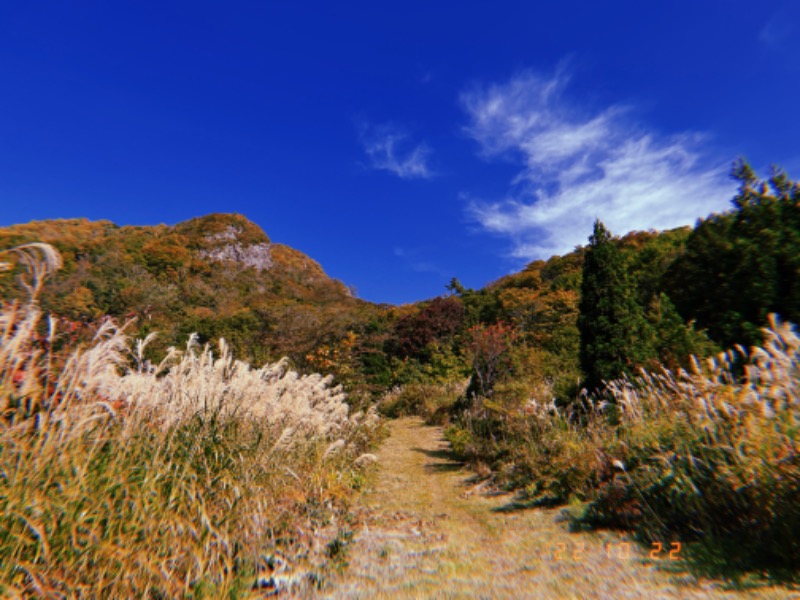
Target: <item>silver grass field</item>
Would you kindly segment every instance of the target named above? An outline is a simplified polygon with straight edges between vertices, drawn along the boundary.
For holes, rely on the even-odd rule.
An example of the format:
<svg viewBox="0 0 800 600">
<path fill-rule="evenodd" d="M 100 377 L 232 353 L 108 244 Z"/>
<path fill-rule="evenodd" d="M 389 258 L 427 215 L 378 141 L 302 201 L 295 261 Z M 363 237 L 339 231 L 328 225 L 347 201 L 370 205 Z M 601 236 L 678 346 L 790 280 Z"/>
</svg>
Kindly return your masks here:
<svg viewBox="0 0 800 600">
<path fill-rule="evenodd" d="M 109 320 L 98 329 L 92 343 L 55 354 L 52 349 L 59 335 L 53 319 L 45 319 L 35 300 L 45 278 L 60 266 L 60 257 L 49 245 L 31 244 L 3 253 L 24 266 L 29 302 L 4 305 L 0 314 L 0 593 L 6 597 L 242 597 L 294 583 L 306 587 L 322 587 L 341 538 L 348 533 L 348 498 L 362 484 L 379 428 L 376 413 L 350 415 L 343 392 L 321 375 L 298 375 L 283 361 L 257 369 L 234 359 L 222 340 L 217 353 L 190 338 L 183 352 L 173 349 L 155 366 L 144 358 L 148 340 L 130 341 L 122 328 Z M 10 259 L 0 265 L 10 269 Z"/>
</svg>

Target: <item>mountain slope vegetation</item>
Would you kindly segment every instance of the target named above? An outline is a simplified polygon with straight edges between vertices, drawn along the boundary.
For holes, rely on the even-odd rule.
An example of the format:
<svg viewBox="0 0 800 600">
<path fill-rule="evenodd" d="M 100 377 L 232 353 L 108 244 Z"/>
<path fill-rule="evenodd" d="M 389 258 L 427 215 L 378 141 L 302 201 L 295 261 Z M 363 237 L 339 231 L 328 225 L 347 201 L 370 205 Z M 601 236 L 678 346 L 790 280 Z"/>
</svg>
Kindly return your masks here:
<svg viewBox="0 0 800 600">
<path fill-rule="evenodd" d="M 344 284 L 328 277 L 317 262 L 288 246 L 273 243 L 260 228 L 239 214 L 212 214 L 170 226 L 118 226 L 110 222 L 79 219 L 34 222 L 0 229 L 0 247 L 7 248 L 30 242 L 46 242 L 56 247 L 64 258 L 64 268 L 43 291 L 40 301 L 44 309 L 82 327 L 108 316 L 124 321 L 136 317 L 132 332 L 141 336 L 158 331 L 151 350 L 155 353 L 182 343 L 190 333 L 197 332 L 202 343 L 224 337 L 240 358 L 258 363 L 288 355 L 299 362 L 322 338 L 343 336 L 347 328 L 381 311 L 375 305 L 353 298 Z M 0 281 L 0 294 L 7 299 L 19 293 L 10 277 Z"/>
<path fill-rule="evenodd" d="M 262 230 L 239 215 L 213 214 L 169 227 L 119 227 L 106 221 L 48 221 L 0 229 L 0 248 L 36 241 L 52 243 L 64 256 L 63 272 L 40 292 L 41 309 L 59 317 L 61 335 L 47 352 L 89 341 L 108 316 L 130 323 L 128 333 L 149 339 L 138 360 L 145 370 L 196 332 L 201 343 L 225 338 L 237 356 L 262 365 L 286 355 L 301 372 L 329 375 L 343 387 L 354 410 L 376 406 L 387 417 L 417 414 L 441 426 L 454 452 L 495 485 L 518 491 L 520 507 L 570 505 L 573 527 L 614 527 L 633 531 L 644 543 L 675 538 L 690 545 L 686 554 L 699 570 L 736 579 L 750 570 L 793 581 L 800 569 L 800 556 L 791 540 L 799 538 L 800 441 L 797 385 L 800 344 L 792 322 L 800 322 L 800 186 L 777 170 L 768 181 L 759 181 L 744 162 L 733 169 L 740 186 L 729 211 L 671 231 L 634 232 L 617 238 L 599 220 L 587 245 L 565 255 L 538 261 L 479 290 L 467 289 L 454 277 L 443 296 L 404 306 L 379 306 L 353 298 L 344 285 L 327 277 L 317 262 L 290 247 L 273 244 Z M 0 293 L 5 300 L 24 294 L 11 277 L 1 277 Z"/>
</svg>

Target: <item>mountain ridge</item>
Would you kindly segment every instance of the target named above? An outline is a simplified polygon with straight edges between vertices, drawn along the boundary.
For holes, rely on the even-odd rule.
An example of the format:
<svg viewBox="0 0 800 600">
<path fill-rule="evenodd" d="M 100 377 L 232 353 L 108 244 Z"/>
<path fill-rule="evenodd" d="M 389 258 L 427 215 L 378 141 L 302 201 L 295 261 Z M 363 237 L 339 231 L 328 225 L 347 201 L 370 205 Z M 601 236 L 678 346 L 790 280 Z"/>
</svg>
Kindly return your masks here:
<svg viewBox="0 0 800 600">
<path fill-rule="evenodd" d="M 64 267 L 44 290 L 41 300 L 44 309 L 77 322 L 88 323 L 107 315 L 123 320 L 137 317 L 136 335 L 158 330 L 163 343 L 180 344 L 183 337 L 196 330 L 206 342 L 222 336 L 232 342 L 242 357 L 259 361 L 286 353 L 298 359 L 315 346 L 317 338 L 340 336 L 352 323 L 362 321 L 362 312 L 373 314 L 378 306 L 355 297 L 344 283 L 328 276 L 319 262 L 302 252 L 287 245 L 273 242 L 262 228 L 238 213 L 212 213 L 170 225 L 118 225 L 108 220 L 92 221 L 86 218 L 42 220 L 0 228 L 0 247 L 7 248 L 30 242 L 48 242 L 58 249 L 64 258 Z M 9 300 L 22 294 L 9 276 L 0 280 L 0 296 Z M 270 350 L 259 351 L 260 345 Z"/>
</svg>

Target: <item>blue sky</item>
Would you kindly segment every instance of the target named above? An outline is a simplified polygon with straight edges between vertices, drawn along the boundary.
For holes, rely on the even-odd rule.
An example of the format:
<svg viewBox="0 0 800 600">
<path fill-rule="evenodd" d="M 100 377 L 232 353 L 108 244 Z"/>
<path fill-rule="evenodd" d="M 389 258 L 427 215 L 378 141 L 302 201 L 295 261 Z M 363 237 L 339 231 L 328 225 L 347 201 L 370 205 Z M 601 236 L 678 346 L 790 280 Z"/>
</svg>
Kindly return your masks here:
<svg viewBox="0 0 800 600">
<path fill-rule="evenodd" d="M 477 288 L 527 263 L 583 245 L 597 216 L 619 235 L 633 229 L 672 228 L 728 207 L 735 186 L 727 175 L 734 158 L 744 156 L 764 175 L 773 162 L 799 174 L 800 2 L 726 0 L 503 2 L 170 2 L 9 2 L 0 7 L 0 225 L 52 218 L 86 217 L 126 224 L 174 223 L 210 212 L 240 212 L 263 227 L 272 239 L 304 251 L 369 301 L 400 303 L 438 296 L 453 276 Z"/>
</svg>

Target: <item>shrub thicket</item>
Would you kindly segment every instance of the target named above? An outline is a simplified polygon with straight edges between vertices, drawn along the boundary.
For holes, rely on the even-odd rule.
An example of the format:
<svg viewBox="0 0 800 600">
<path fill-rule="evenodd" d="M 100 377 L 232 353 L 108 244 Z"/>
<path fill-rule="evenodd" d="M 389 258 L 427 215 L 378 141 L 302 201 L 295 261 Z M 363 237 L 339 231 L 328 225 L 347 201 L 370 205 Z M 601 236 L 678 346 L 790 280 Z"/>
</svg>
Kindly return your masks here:
<svg viewBox="0 0 800 600">
<path fill-rule="evenodd" d="M 774 320 L 764 332 L 766 343 L 746 354 L 742 348 L 705 361 L 695 361 L 692 370 L 644 372 L 638 378 L 612 381 L 607 388 L 615 403 L 594 404 L 589 412 L 578 417 L 548 401 L 548 389 L 513 410 L 481 398 L 459 416 L 447 434 L 456 452 L 476 463 L 489 463 L 499 483 L 522 490 L 522 499 L 532 505 L 554 505 L 577 501 L 585 503 L 585 512 L 576 524 L 633 529 L 643 541 L 680 541 L 686 544 L 694 566 L 712 574 L 736 577 L 740 573 L 753 570 L 784 578 L 796 577 L 800 563 L 800 463 L 800 338 L 791 326 Z M 741 380 L 734 373 L 734 362 L 745 365 Z"/>
</svg>

